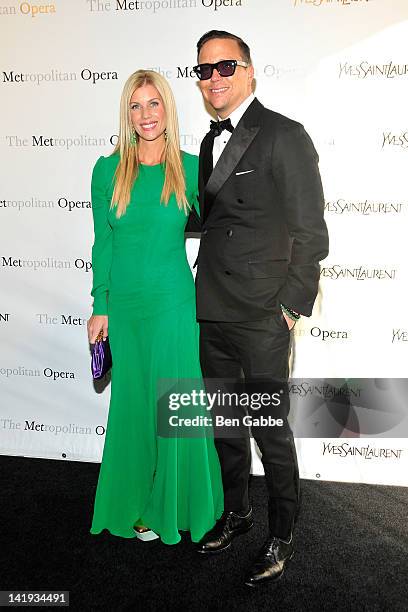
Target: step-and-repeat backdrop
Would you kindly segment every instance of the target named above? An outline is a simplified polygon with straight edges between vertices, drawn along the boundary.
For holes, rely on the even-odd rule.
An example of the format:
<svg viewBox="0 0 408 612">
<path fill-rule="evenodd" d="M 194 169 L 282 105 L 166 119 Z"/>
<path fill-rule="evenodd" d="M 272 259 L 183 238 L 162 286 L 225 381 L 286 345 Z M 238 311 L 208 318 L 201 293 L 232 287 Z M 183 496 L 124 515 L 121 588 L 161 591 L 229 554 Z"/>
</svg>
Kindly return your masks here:
<svg viewBox="0 0 408 612">
<path fill-rule="evenodd" d="M 225 29 L 241 35 L 251 46 L 256 74 L 256 95 L 267 106 L 303 123 L 318 150 L 326 200 L 326 218 L 331 238 L 330 256 L 322 264 L 320 292 L 312 317 L 301 320 L 294 333 L 292 373 L 296 378 L 406 378 L 408 346 L 407 275 L 408 48 L 408 6 L 405 0 L 57 0 L 51 3 L 0 0 L 0 218 L 1 301 L 0 306 L 0 452 L 4 454 L 99 462 L 103 446 L 111 385 L 94 385 L 91 379 L 86 324 L 91 312 L 91 250 L 93 239 L 90 178 L 95 159 L 111 152 L 117 137 L 120 93 L 125 79 L 138 68 L 152 68 L 167 77 L 173 89 L 179 109 L 182 148 L 196 154 L 209 122 L 192 69 L 196 62 L 195 41 L 208 29 Z M 354 417 L 352 424 L 346 422 L 336 438 L 298 438 L 297 443 L 302 477 L 408 485 L 408 441 L 396 429 L 361 427 Z M 198 240 L 188 240 L 188 257 L 192 262 L 198 247 Z M 259 458 L 254 451 L 254 472 L 261 473 Z"/>
</svg>

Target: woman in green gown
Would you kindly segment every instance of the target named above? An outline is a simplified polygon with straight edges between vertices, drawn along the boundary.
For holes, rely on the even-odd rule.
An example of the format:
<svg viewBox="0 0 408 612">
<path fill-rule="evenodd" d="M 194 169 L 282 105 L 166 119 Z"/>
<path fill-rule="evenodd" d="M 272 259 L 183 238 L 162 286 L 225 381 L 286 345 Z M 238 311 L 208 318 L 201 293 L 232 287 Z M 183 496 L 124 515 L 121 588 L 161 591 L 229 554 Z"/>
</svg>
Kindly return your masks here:
<svg viewBox="0 0 408 612">
<path fill-rule="evenodd" d="M 216 522 L 223 510 L 221 473 L 213 439 L 205 435 L 165 437 L 157 434 L 157 382 L 161 379 L 200 379 L 199 350 L 199 330 L 196 322 L 194 282 L 186 256 L 184 233 L 190 209 L 197 206 L 198 157 L 180 151 L 177 116 L 173 95 L 166 80 L 154 71 L 137 71 L 127 79 L 121 98 L 119 142 L 111 156 L 99 158 L 94 167 L 91 188 L 95 238 L 92 250 L 94 312 L 88 322 L 88 334 L 91 344 L 102 329 L 104 338 L 109 334 L 112 357 L 111 395 L 105 442 L 95 498 L 91 534 L 97 534 L 106 528 L 114 535 L 128 538 L 153 539 L 157 533 L 165 544 L 175 544 L 181 540 L 179 531 L 190 531 L 192 541 L 197 542 Z"/>
</svg>

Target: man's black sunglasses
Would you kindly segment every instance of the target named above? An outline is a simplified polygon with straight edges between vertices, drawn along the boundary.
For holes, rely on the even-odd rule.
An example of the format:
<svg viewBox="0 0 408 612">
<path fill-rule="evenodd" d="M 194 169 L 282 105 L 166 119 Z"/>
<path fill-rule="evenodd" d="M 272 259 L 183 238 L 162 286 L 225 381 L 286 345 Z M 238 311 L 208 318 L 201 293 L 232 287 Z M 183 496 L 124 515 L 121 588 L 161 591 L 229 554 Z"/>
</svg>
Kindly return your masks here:
<svg viewBox="0 0 408 612">
<path fill-rule="evenodd" d="M 235 60 L 222 60 L 218 62 L 213 64 L 207 63 L 200 64 L 193 67 L 193 70 L 197 76 L 199 80 L 207 80 L 211 78 L 214 70 L 215 68 L 221 77 L 226 77 L 232 76 L 235 72 L 237 65 L 247 68 L 250 65 L 246 62 Z"/>
</svg>

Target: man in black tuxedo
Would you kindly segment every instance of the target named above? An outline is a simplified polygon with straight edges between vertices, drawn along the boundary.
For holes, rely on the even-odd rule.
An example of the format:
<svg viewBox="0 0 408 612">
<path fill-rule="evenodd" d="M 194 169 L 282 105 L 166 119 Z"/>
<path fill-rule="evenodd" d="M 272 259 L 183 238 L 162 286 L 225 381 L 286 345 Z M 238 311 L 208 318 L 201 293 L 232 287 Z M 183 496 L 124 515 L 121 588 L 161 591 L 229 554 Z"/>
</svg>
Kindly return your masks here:
<svg viewBox="0 0 408 612">
<path fill-rule="evenodd" d="M 200 323 L 200 360 L 205 379 L 230 379 L 264 383 L 273 380 L 287 382 L 290 338 L 290 330 L 301 315 L 310 316 L 317 293 L 320 270 L 319 262 L 328 255 L 328 235 L 323 217 L 324 201 L 316 151 L 310 138 L 301 124 L 265 108 L 252 93 L 253 69 L 249 48 L 241 38 L 227 32 L 213 30 L 202 36 L 197 45 L 199 64 L 195 68 L 203 98 L 217 112 L 218 122 L 213 122 L 201 145 L 199 183 L 202 226 L 196 279 L 197 317 Z M 266 428 L 252 432 L 261 451 L 268 492 L 269 534 L 245 582 L 251 586 L 280 579 L 287 561 L 293 554 L 292 532 L 299 505 L 299 479 L 295 447 L 290 427 L 285 435 L 277 436 Z M 205 554 L 217 553 L 229 547 L 233 539 L 252 528 L 253 520 L 248 494 L 251 453 L 249 436 L 215 438 L 223 479 L 225 507 L 222 517 L 198 544 L 198 552 Z"/>
</svg>

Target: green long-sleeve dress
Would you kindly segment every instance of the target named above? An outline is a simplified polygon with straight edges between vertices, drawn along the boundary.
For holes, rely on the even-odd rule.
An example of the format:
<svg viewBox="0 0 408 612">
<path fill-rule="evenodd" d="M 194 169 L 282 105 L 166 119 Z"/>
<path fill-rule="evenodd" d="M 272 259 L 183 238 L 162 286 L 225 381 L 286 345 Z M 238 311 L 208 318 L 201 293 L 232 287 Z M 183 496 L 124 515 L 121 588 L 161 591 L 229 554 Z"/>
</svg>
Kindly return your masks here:
<svg viewBox="0 0 408 612">
<path fill-rule="evenodd" d="M 92 251 L 94 314 L 108 315 L 108 332 L 113 360 L 110 403 L 105 442 L 96 493 L 91 533 L 96 535 L 106 528 L 114 535 L 126 538 L 136 537 L 133 526 L 141 523 L 153 529 L 167 545 L 180 542 L 180 531 L 189 531 L 193 541 L 198 541 L 214 524 L 224 510 L 220 468 L 213 439 L 207 436 L 185 437 L 159 437 L 156 431 L 156 383 L 159 378 L 185 379 L 201 377 L 199 361 L 199 329 L 196 321 L 194 281 L 186 258 L 184 232 L 187 216 L 177 205 L 173 194 L 167 206 L 159 202 L 165 176 L 163 165 L 140 165 L 139 174 L 131 192 L 131 200 L 124 215 L 116 219 L 116 208 L 110 209 L 114 173 L 119 160 L 118 153 L 107 157 L 100 157 L 95 165 L 92 178 L 92 203 L 95 237 Z M 198 157 L 182 152 L 186 182 L 186 195 L 190 204 L 196 206 L 197 190 Z"/>
</svg>

